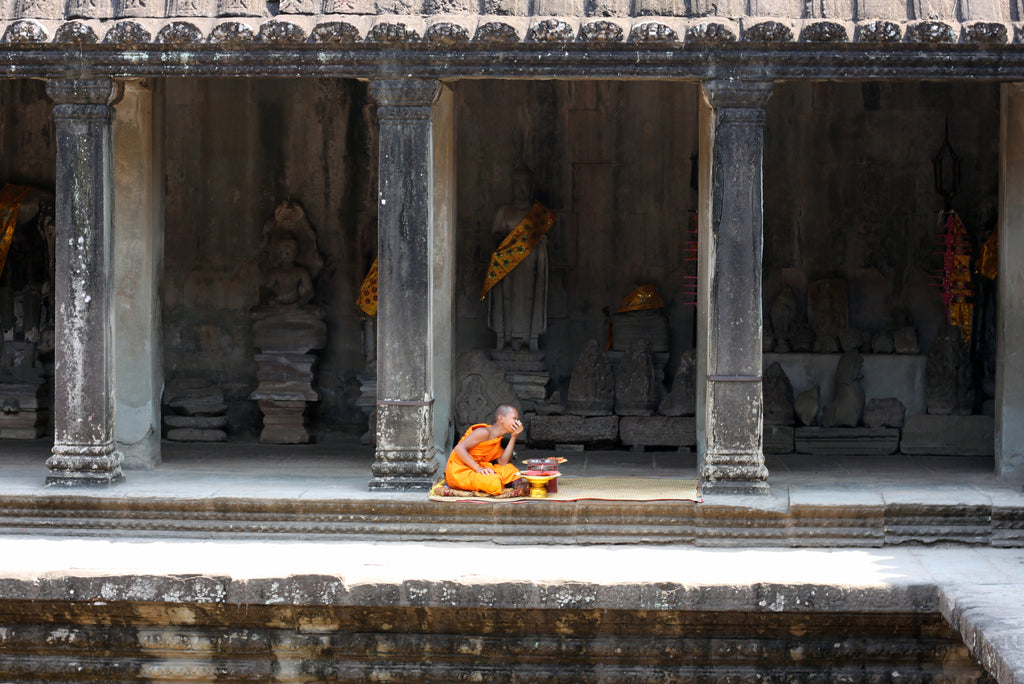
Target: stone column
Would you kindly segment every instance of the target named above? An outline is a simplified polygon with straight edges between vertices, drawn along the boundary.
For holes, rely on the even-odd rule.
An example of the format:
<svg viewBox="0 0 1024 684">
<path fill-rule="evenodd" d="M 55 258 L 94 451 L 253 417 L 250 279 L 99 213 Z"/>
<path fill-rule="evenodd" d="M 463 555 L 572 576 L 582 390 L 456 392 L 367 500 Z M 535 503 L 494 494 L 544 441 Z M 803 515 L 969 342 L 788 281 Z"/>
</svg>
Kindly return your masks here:
<svg viewBox="0 0 1024 684">
<path fill-rule="evenodd" d="M 762 448 L 762 179 L 763 133 L 766 103 L 771 93 L 771 82 L 715 81 L 703 83 L 704 104 L 701 119 L 699 234 L 698 373 L 706 381 L 698 384 L 699 478 L 704 492 L 750 494 L 769 492 Z"/>
<path fill-rule="evenodd" d="M 114 195 L 113 234 L 115 311 L 116 443 L 124 458 L 124 467 L 149 469 L 160 463 L 161 397 L 163 382 L 163 359 L 160 290 L 163 249 L 163 203 L 161 175 L 162 167 L 159 140 L 154 123 L 154 95 L 151 84 L 136 80 L 124 82 L 124 96 L 116 106 L 113 137 L 114 155 Z"/>
<path fill-rule="evenodd" d="M 432 107 L 441 87 L 436 80 L 404 79 L 371 81 L 370 92 L 376 101 L 379 124 L 378 283 L 376 441 L 377 445 L 369 489 L 428 489 L 438 469 L 434 441 L 433 406 L 434 397 L 433 318 L 433 162 Z"/>
<path fill-rule="evenodd" d="M 1016 348 L 1024 338 L 1024 292 L 1016 285 L 1024 279 L 1024 167 L 1024 84 L 1003 84 L 1001 98 L 1000 207 L 997 291 L 997 348 L 995 442 L 995 464 L 997 477 L 1005 480 L 1024 481 L 1024 385 L 1020 382 L 1024 369 L 1024 355 Z"/>
<path fill-rule="evenodd" d="M 49 80 L 46 91 L 53 100 L 57 149 L 56 172 L 56 204 L 55 295 L 56 299 L 55 404 L 55 440 L 48 466 L 47 483 L 61 485 L 110 484 L 123 479 L 121 469 L 122 455 L 114 448 L 115 412 L 113 366 L 111 273 L 112 171 L 112 104 L 120 97 L 120 85 L 108 78 Z"/>
</svg>

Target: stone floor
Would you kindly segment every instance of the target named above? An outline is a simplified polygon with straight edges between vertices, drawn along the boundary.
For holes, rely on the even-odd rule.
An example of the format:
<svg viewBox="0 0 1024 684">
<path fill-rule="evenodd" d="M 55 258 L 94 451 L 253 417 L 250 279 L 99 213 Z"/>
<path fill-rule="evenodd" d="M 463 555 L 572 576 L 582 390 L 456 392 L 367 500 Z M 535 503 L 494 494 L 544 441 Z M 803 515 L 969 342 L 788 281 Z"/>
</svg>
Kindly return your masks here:
<svg viewBox="0 0 1024 684">
<path fill-rule="evenodd" d="M 255 581 L 283 587 L 309 576 L 336 578 L 349 594 L 362 585 L 398 604 L 424 600 L 443 606 L 455 599 L 437 587 L 484 587 L 492 595 L 533 586 L 532 600 L 615 607 L 649 600 L 652 588 L 676 587 L 677 599 L 710 610 L 872 610 L 893 606 L 921 589 L 934 594 L 936 608 L 964 639 L 971 652 L 1001 684 L 1024 684 L 1024 549 L 941 544 L 886 546 L 882 548 L 769 548 L 755 540 L 740 548 L 699 548 L 690 544 L 572 545 L 505 546 L 476 539 L 472 544 L 437 541 L 381 541 L 368 534 L 357 540 L 304 537 L 258 539 L 151 537 L 142 532 L 130 539 L 77 537 L 73 532 L 38 529 L 27 535 L 7 527 L 0 538 L 0 599 L 105 600 L 104 591 L 141 591 L 134 579 L 142 576 L 212 578 L 241 586 Z M 163 444 L 163 463 L 151 471 L 128 471 L 126 482 L 107 488 L 56 489 L 44 487 L 47 443 L 0 442 L 0 513 L 13 503 L 60 496 L 126 503 L 270 498 L 289 501 L 296 510 L 330 501 L 361 502 L 380 512 L 393 502 L 423 502 L 423 492 L 372 493 L 367 490 L 372 451 L 349 438 L 328 438 L 308 447 L 276 447 L 236 441 L 221 445 Z M 900 456 L 826 459 L 792 455 L 767 458 L 773 492 L 767 497 L 710 498 L 703 504 L 687 504 L 691 510 L 738 509 L 738 517 L 806 506 L 842 508 L 902 504 L 968 509 L 997 506 L 1024 509 L 1021 485 L 997 481 L 990 458 Z M 567 452 L 566 474 L 693 477 L 696 461 L 691 453 Z M 79 578 L 104 578 L 98 596 L 74 595 Z M 186 580 L 172 597 L 124 596 L 125 600 L 192 601 Z M 469 515 L 496 507 L 474 507 Z"/>
<path fill-rule="evenodd" d="M 269 497 L 289 499 L 420 500 L 422 493 L 369 492 L 373 451 L 350 436 L 328 435 L 313 445 L 281 446 L 238 440 L 219 444 L 162 442 L 162 463 L 152 470 L 126 470 L 126 481 L 109 488 L 72 488 L 76 496 L 131 498 L 155 496 L 177 498 L 218 497 Z M 1001 482 L 994 475 L 993 458 L 953 456 L 820 456 L 791 454 L 766 456 L 772 492 L 768 497 L 728 497 L 732 501 L 756 507 L 828 502 L 834 505 L 902 501 L 922 503 L 1001 503 L 1020 505 L 1023 501 L 1021 484 Z M 697 457 L 691 452 L 574 451 L 518 450 L 519 457 L 561 455 L 569 460 L 560 468 L 564 475 L 597 476 L 624 475 L 695 478 Z M 30 441 L 0 440 L 0 496 L 53 494 L 56 489 L 45 487 L 46 463 L 50 445 L 44 440 Z"/>
</svg>

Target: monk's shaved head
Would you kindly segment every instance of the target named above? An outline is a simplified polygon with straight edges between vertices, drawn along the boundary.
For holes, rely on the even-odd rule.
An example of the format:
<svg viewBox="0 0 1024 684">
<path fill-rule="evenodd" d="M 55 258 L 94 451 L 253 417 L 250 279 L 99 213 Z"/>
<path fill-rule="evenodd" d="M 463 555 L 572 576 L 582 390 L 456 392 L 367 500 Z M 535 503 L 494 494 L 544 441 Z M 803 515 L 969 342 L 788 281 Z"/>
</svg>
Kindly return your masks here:
<svg viewBox="0 0 1024 684">
<path fill-rule="evenodd" d="M 512 415 L 513 413 L 517 413 L 517 410 L 512 405 L 506 404 L 500 404 L 495 410 L 494 416 L 495 420 L 502 416 Z"/>
</svg>

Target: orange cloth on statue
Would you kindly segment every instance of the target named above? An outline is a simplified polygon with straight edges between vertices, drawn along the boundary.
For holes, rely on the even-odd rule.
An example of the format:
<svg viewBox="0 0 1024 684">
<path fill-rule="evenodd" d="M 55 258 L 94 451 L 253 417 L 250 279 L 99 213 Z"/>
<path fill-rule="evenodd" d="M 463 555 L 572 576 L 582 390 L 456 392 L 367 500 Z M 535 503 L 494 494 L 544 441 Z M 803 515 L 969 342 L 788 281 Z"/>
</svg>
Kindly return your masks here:
<svg viewBox="0 0 1024 684">
<path fill-rule="evenodd" d="M 29 187 L 10 184 L 5 184 L 0 192 L 0 274 L 3 271 L 12 242 L 20 207 L 29 190 Z"/>
<path fill-rule="evenodd" d="M 511 464 L 501 464 L 494 462 L 502 456 L 501 436 L 481 443 L 468 449 L 469 454 L 479 466 L 493 469 L 495 474 L 485 475 L 476 472 L 453 450 L 450 454 L 445 472 L 445 480 L 450 488 L 468 491 L 484 492 L 493 496 L 501 494 L 503 487 L 521 476 L 519 471 Z M 475 424 L 468 429 L 460 442 L 478 428 L 487 428 L 488 424 Z"/>
<path fill-rule="evenodd" d="M 361 285 L 357 305 L 360 310 L 368 317 L 374 317 L 377 315 L 378 301 L 378 260 L 375 259 Z"/>
</svg>

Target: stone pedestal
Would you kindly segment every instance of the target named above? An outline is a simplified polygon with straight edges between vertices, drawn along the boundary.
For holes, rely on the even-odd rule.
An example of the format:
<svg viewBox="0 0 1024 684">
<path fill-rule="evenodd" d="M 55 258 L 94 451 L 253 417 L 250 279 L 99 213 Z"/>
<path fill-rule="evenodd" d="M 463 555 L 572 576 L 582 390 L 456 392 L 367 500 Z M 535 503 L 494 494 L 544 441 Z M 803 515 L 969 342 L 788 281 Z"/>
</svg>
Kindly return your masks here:
<svg viewBox="0 0 1024 684">
<path fill-rule="evenodd" d="M 523 350 L 516 351 L 508 350 L 490 351 L 490 356 L 496 365 L 505 371 L 505 379 L 512 387 L 516 395 L 523 403 L 523 411 L 529 410 L 535 404 L 544 402 L 547 395 L 547 385 L 550 379 L 550 374 L 544 361 L 545 356 L 544 352 Z"/>
<path fill-rule="evenodd" d="M 56 317 L 54 447 L 48 461 L 48 485 L 107 485 L 123 479 L 121 454 L 117 451 L 114 438 L 115 410 L 113 379 L 111 238 L 112 194 L 112 106 L 122 91 L 111 78 L 53 80 L 47 83 L 47 92 L 53 100 L 57 150 L 56 175 L 55 303 Z"/>
<path fill-rule="evenodd" d="M 765 106 L 773 86 L 770 82 L 718 80 L 703 83 L 705 103 L 701 114 L 699 234 L 698 251 L 700 278 L 698 288 L 698 381 L 707 383 L 698 393 L 699 479 L 704 493 L 767 493 L 769 489 L 762 448 L 762 266 L 762 164 Z"/>
<path fill-rule="evenodd" d="M 592 446 L 613 445 L 617 442 L 619 434 L 619 418 L 615 416 L 589 417 L 576 416 L 535 416 L 529 421 L 530 443 L 537 446 L 547 446 L 565 444 L 576 444 Z"/>
<path fill-rule="evenodd" d="M 794 427 L 785 425 L 776 425 L 764 424 L 763 443 L 763 449 L 766 454 L 785 454 L 792 453 L 795 447 L 794 438 Z"/>
<path fill-rule="evenodd" d="M 194 442 L 217 442 L 226 441 L 227 407 L 223 390 L 206 379 L 174 379 L 168 383 L 164 393 L 164 423 L 168 429 L 165 437 L 171 441 Z"/>
<path fill-rule="evenodd" d="M 312 386 L 316 356 L 306 352 L 324 347 L 327 341 L 326 324 L 321 320 L 314 318 L 298 321 L 302 316 L 299 311 L 287 311 L 279 319 L 265 319 L 254 326 L 254 342 L 263 352 L 256 354 L 258 387 L 249 397 L 257 401 L 264 418 L 264 426 L 259 438 L 261 443 L 280 444 L 302 444 L 310 442 L 310 435 L 306 429 L 304 412 L 307 402 L 319 401 L 319 395 Z M 300 327 L 306 336 L 293 330 L 291 337 L 287 334 L 289 321 Z M 280 348 L 292 345 L 292 350 Z"/>
<path fill-rule="evenodd" d="M 825 456 L 838 455 L 888 455 L 896 452 L 899 448 L 900 430 L 893 428 L 845 428 L 803 427 L 795 429 L 795 449 L 797 453 Z"/>
<path fill-rule="evenodd" d="M 994 417 L 982 415 L 956 416 L 912 415 L 906 418 L 902 431 L 900 449 L 902 453 L 916 455 L 983 456 L 992 456 L 994 452 Z"/>
<path fill-rule="evenodd" d="M 637 447 L 692 447 L 696 445 L 695 419 L 691 417 L 645 416 L 624 416 L 619 420 L 619 439 L 624 446 Z"/>
<path fill-rule="evenodd" d="M 48 405 L 46 383 L 41 381 L 37 383 L 0 383 L 0 439 L 36 439 L 44 435 L 48 419 Z"/>
<path fill-rule="evenodd" d="M 435 288 L 443 281 L 434 270 L 451 268 L 449 258 L 434 260 L 434 191 L 436 162 L 433 158 L 432 108 L 442 89 L 438 81 L 402 78 L 370 81 L 370 91 L 377 104 L 379 127 L 378 282 L 377 440 L 370 489 L 429 489 L 437 471 L 439 454 L 435 444 L 434 391 L 438 369 L 434 369 L 436 331 L 433 304 Z M 450 345 L 437 351 L 450 355 Z M 450 295 L 445 305 L 450 312 Z"/>
</svg>

